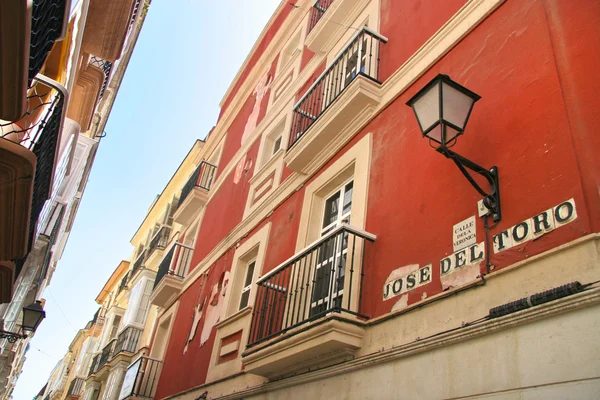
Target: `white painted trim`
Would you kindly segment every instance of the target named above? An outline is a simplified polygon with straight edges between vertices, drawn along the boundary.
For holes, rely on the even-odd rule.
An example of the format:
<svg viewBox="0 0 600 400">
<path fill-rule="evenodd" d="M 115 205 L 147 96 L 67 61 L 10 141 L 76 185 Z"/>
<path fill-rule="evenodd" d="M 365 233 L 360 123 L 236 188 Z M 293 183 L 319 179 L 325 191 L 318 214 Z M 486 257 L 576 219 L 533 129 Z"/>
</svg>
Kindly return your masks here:
<svg viewBox="0 0 600 400">
<path fill-rule="evenodd" d="M 301 257 L 312 250 L 317 247 L 322 243 L 344 230 L 355 234 L 369 240 L 374 241 L 376 240 L 376 235 L 370 233 L 345 223 L 342 223 L 336 228 L 313 242 L 264 275 L 259 278 L 256 283 L 259 284 L 263 282 L 270 277 L 289 264 L 295 259 Z"/>
<path fill-rule="evenodd" d="M 318 85 L 320 81 L 326 74 L 330 72 L 331 67 L 335 65 L 335 64 L 342 55 L 363 32 L 368 32 L 376 38 L 380 39 L 383 43 L 387 43 L 388 39 L 380 34 L 365 26 L 359 31 L 357 31 L 341 50 L 338 53 L 324 70 L 315 81 L 306 91 L 304 95 L 299 99 L 293 107 L 293 109 L 296 109 L 310 93 L 314 87 Z"/>
<path fill-rule="evenodd" d="M 262 41 L 277 17 L 284 7 L 289 7 L 288 2 L 282 2 L 274 13 L 256 41 L 253 47 L 247 56 L 244 62 L 238 71 L 220 102 L 219 105 L 222 108 L 225 101 L 230 95 L 233 89 L 236 85 Z M 294 24 L 290 23 L 286 29 L 281 29 L 276 33 L 276 37 L 272 39 L 267 49 L 263 51 L 263 57 L 270 60 L 278 47 L 283 47 L 283 43 L 281 46 L 275 46 L 274 43 L 282 42 L 282 36 L 286 38 L 286 39 L 292 35 L 285 35 L 286 31 Z M 261 76 L 264 74 L 257 74 L 255 69 L 253 68 L 246 78 L 242 86 L 246 85 L 251 86 L 248 82 L 254 82 L 257 76 Z M 311 0 L 300 0 L 296 2 L 297 9 L 309 6 Z M 301 21 L 292 21 L 296 23 L 296 27 L 307 17 L 303 14 Z M 231 99 L 230 106 L 232 102 L 236 99 Z M 238 94 L 240 93 L 242 88 L 240 87 Z M 266 58 L 265 53 L 270 56 Z M 293 31 L 294 33 L 296 28 L 295 27 Z"/>
<path fill-rule="evenodd" d="M 324 379 L 345 373 L 362 369 L 373 365 L 401 359 L 478 337 L 501 331 L 511 327 L 515 327 L 547 318 L 552 315 L 572 311 L 600 303 L 600 288 L 570 296 L 502 317 L 465 327 L 429 338 L 382 350 L 362 357 L 358 357 L 341 364 L 295 376 L 285 379 L 266 383 L 227 395 L 218 398 L 222 400 L 230 400 L 246 398 L 262 393 L 271 393 L 289 387 Z"/>
<path fill-rule="evenodd" d="M 436 62 L 482 22 L 489 15 L 506 0 L 470 0 L 453 16 L 393 74 L 385 81 L 381 89 L 382 99 L 377 108 L 367 120 L 355 128 L 356 133 L 407 89 Z M 184 291 L 211 265 L 227 250 L 248 233 L 271 213 L 288 197 L 295 191 L 299 190 L 310 177 L 310 174 L 293 173 L 283 182 L 243 220 L 197 265 L 184 281 Z M 223 176 L 231 172 L 237 163 L 237 158 L 245 154 L 258 135 L 260 130 L 257 126 L 254 134 L 249 138 L 229 164 L 223 168 L 217 183 L 211 189 L 211 198 L 217 190 L 223 180 Z M 328 160 L 324 157 L 317 163 L 310 166 L 311 174 Z M 272 116 L 266 116 L 259 126 L 275 118 L 279 115 L 274 108 Z M 315 56 L 312 61 L 323 59 Z M 305 68 L 303 73 L 309 69 Z"/>
</svg>

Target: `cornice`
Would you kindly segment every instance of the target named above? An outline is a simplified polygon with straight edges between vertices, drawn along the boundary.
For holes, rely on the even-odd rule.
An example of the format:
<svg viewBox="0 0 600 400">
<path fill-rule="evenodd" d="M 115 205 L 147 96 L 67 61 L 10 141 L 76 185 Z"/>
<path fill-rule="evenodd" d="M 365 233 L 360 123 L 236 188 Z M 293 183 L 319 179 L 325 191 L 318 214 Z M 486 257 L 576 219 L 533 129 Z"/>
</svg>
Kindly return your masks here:
<svg viewBox="0 0 600 400">
<path fill-rule="evenodd" d="M 269 70 L 274 59 L 279 53 L 289 38 L 304 20 L 307 14 L 303 12 L 292 12 L 281 28 L 277 32 L 263 53 L 259 61 L 252 69 L 238 90 L 214 128 L 207 141 L 207 145 L 204 154 L 209 154 L 215 149 L 226 134 L 231 124 L 235 118 L 240 112 L 246 100 L 252 93 L 259 79 Z M 256 43 L 253 49 L 231 84 L 226 94 L 223 99 L 227 98 L 228 94 L 235 86 L 241 74 L 245 69 L 248 63 L 264 35 L 268 30 L 267 28 Z M 309 8 L 312 4 L 311 0 L 297 0 L 297 10 Z M 235 159 L 246 153 L 240 149 L 236 154 Z M 280 6 L 287 5 L 288 1 L 284 1 Z M 251 143 L 251 137 L 246 141 Z"/>
<path fill-rule="evenodd" d="M 293 6 L 290 2 L 283 0 L 272 15 L 270 19 L 253 46 L 224 95 L 218 105 L 222 107 L 236 85 L 260 45 L 273 24 L 285 7 Z M 296 2 L 296 10 L 312 6 L 315 0 L 300 0 Z M 257 79 L 260 75 L 254 74 L 255 70 L 253 69 L 246 78 L 243 85 L 252 80 L 252 78 Z M 261 58 L 263 58 L 266 53 L 273 50 L 271 47 L 276 38 L 274 37 Z M 279 35 L 282 30 L 281 28 L 276 34 L 277 39 L 281 41 L 281 35 Z M 297 15 L 290 14 L 295 22 L 298 17 Z M 284 31 L 288 31 L 290 23 L 284 29 Z M 304 19 L 306 15 L 302 14 L 300 19 Z M 284 39 L 289 35 L 283 35 Z M 239 90 L 236 96 L 238 96 Z M 266 58 L 271 59 L 271 57 Z"/>
<path fill-rule="evenodd" d="M 600 288 L 596 288 L 521 311 L 501 317 L 466 326 L 444 333 L 365 355 L 340 364 L 277 381 L 269 382 L 217 398 L 221 400 L 237 400 L 268 392 L 272 392 L 290 387 L 330 378 L 355 371 L 378 364 L 395 361 L 413 356 L 422 353 L 446 347 L 464 341 L 492 334 L 509 328 L 513 328 L 568 312 L 599 304 L 600 300 Z M 208 384 L 185 392 L 188 393 L 208 387 Z M 168 397 L 168 399 L 179 397 L 178 395 Z"/>
</svg>

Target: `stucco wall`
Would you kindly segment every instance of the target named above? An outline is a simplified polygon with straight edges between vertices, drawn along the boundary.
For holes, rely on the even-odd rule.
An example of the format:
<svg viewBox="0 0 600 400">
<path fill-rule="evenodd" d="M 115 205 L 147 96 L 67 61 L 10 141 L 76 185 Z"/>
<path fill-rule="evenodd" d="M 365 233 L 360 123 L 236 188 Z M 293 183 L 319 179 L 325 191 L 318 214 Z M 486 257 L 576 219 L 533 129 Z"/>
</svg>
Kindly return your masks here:
<svg viewBox="0 0 600 400">
<path fill-rule="evenodd" d="M 453 253 L 452 230 L 455 224 L 476 214 L 479 196 L 451 161 L 432 150 L 420 135 L 415 118 L 405 102 L 438 73 L 445 73 L 483 97 L 476 105 L 465 134 L 452 150 L 486 167 L 499 167 L 503 220 L 490 230 L 490 237 L 572 198 L 577 206 L 577 217 L 573 221 L 542 236 L 499 253 L 489 250 L 491 272 L 500 271 L 598 230 L 598 140 L 591 128 L 599 117 L 596 84 L 590 77 L 599 64 L 598 4 L 590 0 L 578 0 L 570 3 L 536 0 L 507 0 L 365 127 L 342 150 L 246 235 L 250 237 L 268 221 L 272 226 L 263 271 L 269 271 L 294 253 L 305 188 L 369 132 L 373 136 L 365 230 L 377 235 L 376 243 L 366 250 L 361 313 L 375 318 L 441 294 L 444 289 L 440 277 L 440 260 Z M 551 364 L 561 354 L 554 341 L 561 337 L 580 348 L 594 346 L 584 333 L 570 329 L 568 323 L 579 324 L 584 332 L 599 328 L 591 308 L 473 340 L 473 345 L 457 344 L 431 355 L 421 355 L 412 360 L 374 367 L 370 380 L 383 390 L 435 398 L 468 395 L 464 387 L 490 392 L 496 390 L 494 384 L 501 381 L 504 388 L 529 386 L 534 380 L 527 371 L 539 365 L 526 356 L 534 354 L 530 345 L 542 329 L 551 331 L 539 344 L 549 348 L 543 361 Z M 181 352 L 194 316 L 194 310 L 221 275 L 232 267 L 231 247 L 182 295 L 157 394 L 157 399 L 204 384 L 214 338 L 214 330 L 204 345 L 192 340 L 185 355 Z M 383 79 L 389 76 L 466 2 L 462 1 L 441 2 L 434 8 L 418 0 L 403 2 L 382 0 L 381 32 L 390 39 L 381 54 Z M 198 265 L 241 221 L 248 192 L 250 171 L 235 184 L 234 169 L 213 195 L 205 210 L 192 265 Z M 395 300 L 382 300 L 384 284 L 392 271 L 411 264 L 432 265 L 432 281 Z M 333 395 L 342 387 L 360 398 L 385 398 L 361 384 L 360 373 L 354 372 L 335 381 L 274 393 L 271 398 Z M 238 150 L 241 130 L 254 105 L 250 99 L 234 123 L 236 132 L 226 141 L 225 161 Z M 576 380 L 578 375 L 573 369 L 579 353 L 571 352 L 558 369 Z M 486 383 L 486 379 L 497 366 L 497 360 L 505 360 L 512 372 Z M 488 271 L 484 261 L 474 266 L 474 273 L 456 284 L 468 283 Z M 524 285 L 519 291 L 499 290 L 497 300 L 515 300 L 510 296 L 529 291 Z M 486 240 L 482 220 L 476 216 L 477 244 Z M 540 398 L 550 386 L 528 389 L 526 396 Z M 258 139 L 247 154 L 245 162 L 256 162 Z M 444 322 L 437 318 L 430 327 L 433 332 L 442 330 Z M 597 381 L 582 383 L 584 390 L 598 389 Z M 286 168 L 282 180 L 297 177 Z M 476 348 L 476 357 L 471 361 L 469 346 Z M 591 363 L 588 371 L 598 371 L 598 364 Z M 393 376 L 407 376 L 406 380 L 389 378 Z M 538 278 L 542 284 L 546 281 L 542 273 Z"/>
</svg>

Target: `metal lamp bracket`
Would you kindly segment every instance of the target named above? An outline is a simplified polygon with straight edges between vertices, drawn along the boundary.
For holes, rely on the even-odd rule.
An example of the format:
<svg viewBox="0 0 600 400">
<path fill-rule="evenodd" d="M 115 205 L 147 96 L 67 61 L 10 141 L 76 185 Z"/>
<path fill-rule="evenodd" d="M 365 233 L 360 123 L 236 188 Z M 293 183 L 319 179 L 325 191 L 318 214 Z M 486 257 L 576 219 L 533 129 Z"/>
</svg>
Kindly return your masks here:
<svg viewBox="0 0 600 400">
<path fill-rule="evenodd" d="M 18 340 L 27 338 L 27 335 L 10 332 L 6 331 L 0 330 L 0 339 L 5 339 L 10 343 L 14 343 Z"/>
<path fill-rule="evenodd" d="M 490 212 L 494 221 L 497 222 L 501 220 L 501 210 L 499 188 L 498 168 L 494 165 L 489 169 L 484 168 L 470 160 L 456 153 L 444 146 L 436 150 L 448 158 L 452 159 L 459 169 L 475 189 L 483 196 L 483 204 Z M 490 185 L 491 189 L 489 193 L 482 189 L 466 168 L 484 177 Z"/>
</svg>

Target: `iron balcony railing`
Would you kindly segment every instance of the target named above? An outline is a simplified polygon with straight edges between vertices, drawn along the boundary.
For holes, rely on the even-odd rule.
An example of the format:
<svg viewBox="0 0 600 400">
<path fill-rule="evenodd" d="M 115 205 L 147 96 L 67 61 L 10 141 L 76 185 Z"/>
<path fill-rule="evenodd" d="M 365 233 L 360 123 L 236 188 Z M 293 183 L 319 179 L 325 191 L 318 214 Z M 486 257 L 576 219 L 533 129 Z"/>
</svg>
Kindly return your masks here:
<svg viewBox="0 0 600 400">
<path fill-rule="evenodd" d="M 66 0 L 34 0 L 32 4 L 32 14 L 30 44 L 29 65 L 28 76 L 30 84 L 39 72 L 43 65 L 56 40 L 60 38 L 63 32 L 63 27 L 66 11 Z"/>
<path fill-rule="evenodd" d="M 117 341 L 117 339 L 112 339 L 102 350 L 100 354 L 100 357 L 98 361 L 97 366 L 95 370 L 96 371 L 100 370 L 105 364 L 109 362 L 112 357 L 115 353 L 115 348 Z"/>
<path fill-rule="evenodd" d="M 183 279 L 191 261 L 193 251 L 192 247 L 176 242 L 163 259 L 159 265 L 157 274 L 154 285 L 154 289 L 166 275 L 177 277 Z"/>
<path fill-rule="evenodd" d="M 380 54 L 381 43 L 388 43 L 386 38 L 364 27 L 354 37 L 346 46 L 332 63 L 317 79 L 314 83 L 301 98 L 294 107 L 288 149 L 292 147 L 335 101 L 354 80 L 357 76 L 363 76 L 378 83 Z"/>
<path fill-rule="evenodd" d="M 213 182 L 217 167 L 203 160 L 190 177 L 187 182 L 182 189 L 179 201 L 179 204 L 182 204 L 185 199 L 192 191 L 196 187 L 209 191 Z"/>
<path fill-rule="evenodd" d="M 162 361 L 145 356 L 143 356 L 130 365 L 129 369 L 133 368 L 137 368 L 137 374 L 131 392 L 126 395 L 125 399 L 132 397 L 135 398 L 154 398 L 159 377 L 162 370 Z"/>
<path fill-rule="evenodd" d="M 130 21 L 128 28 L 128 32 L 132 28 L 137 16 L 140 6 L 140 0 L 136 0 L 134 4 Z"/>
<path fill-rule="evenodd" d="M 168 244 L 171 231 L 171 227 L 166 225 L 162 225 L 154 235 L 150 242 L 149 249 L 148 249 L 150 253 L 157 249 L 164 249 Z"/>
<path fill-rule="evenodd" d="M 121 281 L 118 288 L 117 295 L 119 295 L 127 286 L 128 280 L 129 282 L 129 277 L 130 273 L 128 272 L 127 272 Z"/>
<path fill-rule="evenodd" d="M 105 77 L 100 91 L 98 96 L 98 100 L 101 100 L 106 89 L 110 78 L 110 74 L 113 66 L 111 62 L 107 61 L 95 56 L 91 56 L 89 64 L 99 68 L 104 72 Z"/>
<path fill-rule="evenodd" d="M 363 259 L 366 242 L 374 242 L 376 237 L 370 233 L 357 229 L 346 224 L 342 224 L 258 280 L 256 298 L 253 310 L 248 346 L 249 347 L 330 313 L 347 313 L 367 318 L 358 312 L 361 306 L 361 285 L 364 274 Z"/>
<path fill-rule="evenodd" d="M 330 7 L 334 0 L 316 0 L 313 5 L 310 11 L 309 24 L 307 34 L 310 33 L 320 20 L 327 10 Z"/>
<path fill-rule="evenodd" d="M 92 359 L 92 360 L 89 371 L 88 376 L 90 376 L 94 374 L 97 371 L 101 354 L 96 354 Z"/>
<path fill-rule="evenodd" d="M 146 260 L 148 256 L 148 250 L 144 249 L 138 256 L 135 261 L 131 272 L 129 275 L 129 279 L 131 279 L 136 271 L 144 266 Z"/>
<path fill-rule="evenodd" d="M 121 332 L 118 336 L 114 350 L 113 357 L 122 352 L 136 353 L 137 349 L 137 346 L 143 330 L 133 327 L 128 327 Z"/>
<path fill-rule="evenodd" d="M 66 397 L 67 398 L 72 397 L 70 398 L 80 397 L 83 393 L 83 386 L 85 381 L 81 378 L 76 378 L 71 381 Z"/>
<path fill-rule="evenodd" d="M 8 121 L 0 120 L 0 138 L 19 144 L 33 152 L 37 159 L 34 179 L 29 227 L 29 250 L 31 247 L 38 219 L 46 200 L 50 197 L 56 165 L 56 160 L 61 131 L 66 110 L 64 106 L 67 93 L 66 89 L 59 83 L 39 74 L 33 81 L 28 91 L 25 114 L 17 121 Z M 22 262 L 17 261 L 17 273 Z"/>
</svg>

